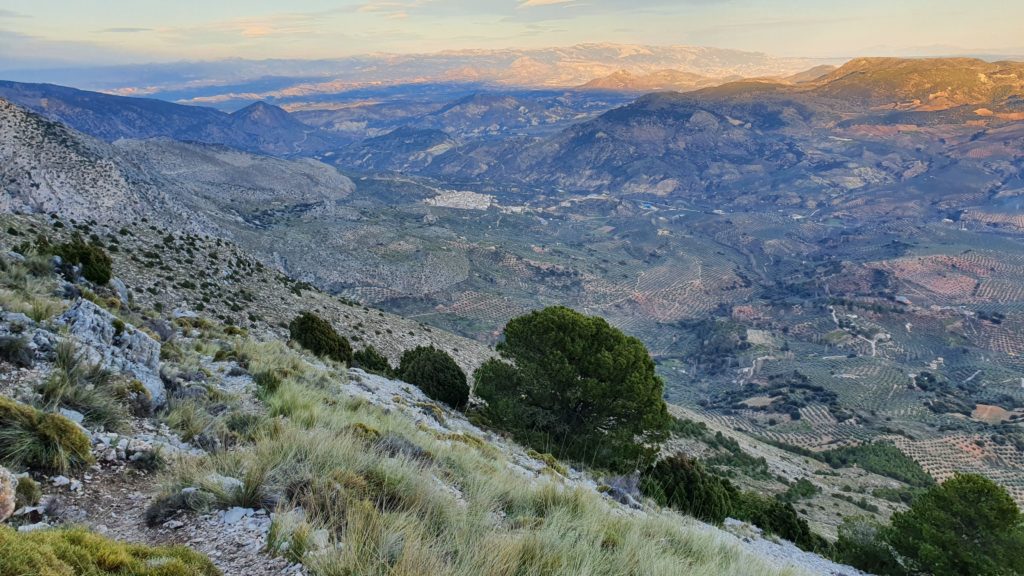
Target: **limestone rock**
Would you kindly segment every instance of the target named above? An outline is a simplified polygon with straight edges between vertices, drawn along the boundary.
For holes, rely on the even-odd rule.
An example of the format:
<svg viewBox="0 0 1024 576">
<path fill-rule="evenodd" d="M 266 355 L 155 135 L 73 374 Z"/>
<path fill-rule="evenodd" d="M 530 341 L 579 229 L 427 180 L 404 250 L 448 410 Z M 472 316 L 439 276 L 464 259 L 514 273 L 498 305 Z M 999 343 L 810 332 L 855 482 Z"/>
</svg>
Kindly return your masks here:
<svg viewBox="0 0 1024 576">
<path fill-rule="evenodd" d="M 75 305 L 56 320 L 56 324 L 68 326 L 70 335 L 76 339 L 91 362 L 98 363 L 105 368 L 117 372 L 130 374 L 141 382 L 149 393 L 153 408 L 161 406 L 167 401 L 165 387 L 159 376 L 161 344 L 133 326 L 116 323 L 116 317 L 88 300 L 80 299 Z"/>
<path fill-rule="evenodd" d="M 129 295 L 127 287 L 121 279 L 116 277 L 111 279 L 109 285 L 116 291 L 121 302 L 126 305 L 129 304 Z"/>
<path fill-rule="evenodd" d="M 11 516 L 15 510 L 16 506 L 16 491 L 18 480 L 10 471 L 0 466 L 0 522 L 2 522 Z"/>
</svg>

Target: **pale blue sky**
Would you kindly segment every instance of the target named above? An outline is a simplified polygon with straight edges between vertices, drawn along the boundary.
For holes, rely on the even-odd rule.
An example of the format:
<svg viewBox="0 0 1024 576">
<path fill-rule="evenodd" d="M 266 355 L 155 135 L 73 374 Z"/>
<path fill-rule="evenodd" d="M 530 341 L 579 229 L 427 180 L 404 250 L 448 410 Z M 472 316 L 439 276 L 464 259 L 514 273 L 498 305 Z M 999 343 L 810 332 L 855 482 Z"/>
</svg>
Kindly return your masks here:
<svg viewBox="0 0 1024 576">
<path fill-rule="evenodd" d="M 909 55 L 944 55 L 954 53 L 1024 54 L 1024 1 L 1016 0 L 411 0 L 288 1 L 142 0 L 73 1 L 35 0 L 4 0 L 0 13 L 0 62 L 38 65 L 71 62 L 109 63 L 230 58 L 324 58 L 372 52 L 430 52 L 447 49 L 560 46 L 586 42 L 699 45 L 759 51 L 786 56 L 831 57 L 886 54 Z"/>
</svg>

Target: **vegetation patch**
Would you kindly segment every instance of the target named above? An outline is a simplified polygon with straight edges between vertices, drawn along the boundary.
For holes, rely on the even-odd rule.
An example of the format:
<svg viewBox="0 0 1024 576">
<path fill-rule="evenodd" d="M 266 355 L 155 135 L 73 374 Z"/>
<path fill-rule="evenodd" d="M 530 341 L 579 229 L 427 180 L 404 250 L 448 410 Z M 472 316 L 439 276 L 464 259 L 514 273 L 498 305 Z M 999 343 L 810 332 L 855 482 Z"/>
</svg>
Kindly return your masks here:
<svg viewBox="0 0 1024 576">
<path fill-rule="evenodd" d="M 405 352 L 402 356 L 398 372 L 401 379 L 420 388 L 429 398 L 442 402 L 456 409 L 465 409 L 469 399 L 469 388 L 466 375 L 451 356 L 444 351 L 430 346 L 421 346 Z"/>
<path fill-rule="evenodd" d="M 209 559 L 183 546 L 167 547 L 154 547 L 116 542 L 82 529 L 59 529 L 20 533 L 6 526 L 0 526 L 0 576 L 40 575 L 45 576 L 99 576 L 112 575 L 153 576 L 219 576 L 220 572 Z"/>
<path fill-rule="evenodd" d="M 18 469 L 27 468 L 49 473 L 64 473 L 83 468 L 93 462 L 90 440 L 76 424 L 59 414 L 42 412 L 30 406 L 20 403 L 0 395 L 0 464 Z"/>
<path fill-rule="evenodd" d="M 337 333 L 328 321 L 310 312 L 304 312 L 293 320 L 289 325 L 290 337 L 304 348 L 317 355 L 329 358 L 339 362 L 352 363 L 352 349 L 347 339 Z"/>
<path fill-rule="evenodd" d="M 875 442 L 873 443 L 835 449 L 820 453 L 816 456 L 834 468 L 850 467 L 855 465 L 867 471 L 899 480 L 915 487 L 928 487 L 934 484 L 934 479 L 915 461 L 909 457 L 893 444 L 885 442 Z"/>
</svg>

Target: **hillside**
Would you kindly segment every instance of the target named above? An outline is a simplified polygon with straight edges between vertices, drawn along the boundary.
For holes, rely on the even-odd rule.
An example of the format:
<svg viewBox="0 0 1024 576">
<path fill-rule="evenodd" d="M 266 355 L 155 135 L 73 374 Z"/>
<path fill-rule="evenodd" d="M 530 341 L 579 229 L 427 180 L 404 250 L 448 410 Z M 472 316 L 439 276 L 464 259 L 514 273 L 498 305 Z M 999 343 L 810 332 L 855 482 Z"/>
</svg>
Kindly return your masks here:
<svg viewBox="0 0 1024 576">
<path fill-rule="evenodd" d="M 862 103 L 874 107 L 931 111 L 966 105 L 984 105 L 1003 106 L 1009 98 L 1024 95 L 1024 62 L 993 62 L 963 58 L 910 60 L 893 58 L 857 58 L 815 81 L 812 90 L 814 94 Z"/>
<path fill-rule="evenodd" d="M 52 218 L 4 217 L 3 249 L 8 253 L 20 239 L 46 234 L 55 244 L 76 230 L 99 238 L 115 256 L 114 269 L 126 292 L 81 281 L 72 286 L 38 266 L 26 291 L 3 288 L 2 335 L 32 334 L 31 370 L 4 370 L 0 397 L 32 403 L 48 374 L 73 369 L 66 363 L 99 360 L 114 378 L 158 372 L 160 395 L 151 396 L 155 412 L 111 413 L 100 427 L 80 402 L 61 413 L 83 421 L 97 465 L 84 474 L 72 468 L 62 475 L 30 470 L 42 484 L 43 507 L 19 512 L 12 522 L 38 529 L 71 521 L 103 532 L 108 537 L 152 545 L 182 544 L 207 555 L 226 574 L 320 573 L 329 566 L 415 574 L 428 565 L 439 574 L 488 574 L 505 566 L 563 565 L 552 573 L 575 574 L 580 561 L 593 566 L 594 573 L 613 575 L 638 566 L 652 573 L 670 573 L 683 563 L 706 574 L 856 574 L 853 570 L 758 536 L 750 526 L 735 527 L 741 537 L 641 502 L 626 480 L 575 470 L 481 428 L 407 384 L 323 360 L 285 344 L 277 321 L 299 310 L 317 310 L 361 346 L 372 343 L 386 350 L 427 342 L 438 343 L 472 364 L 475 344 L 384 314 L 350 305 L 266 272 L 228 243 L 186 236 L 160 241 L 163 231 L 142 225 L 117 228 Z M 203 306 L 169 308 L 168 302 L 191 302 L 186 270 L 201 270 L 216 281 L 215 295 Z M 17 257 L 5 256 L 4 286 L 25 270 Z M 142 349 L 154 349 L 160 359 L 145 367 L 125 360 Z M 212 261 L 196 257 L 214 250 L 224 267 L 220 274 L 208 269 Z M 53 351 L 69 344 L 85 355 L 72 361 Z M 153 274 L 181 279 L 149 290 Z M 82 295 L 66 299 L 52 296 L 57 285 Z M 507 550 L 499 560 L 479 550 Z M 64 334 L 53 331 L 54 322 L 68 327 Z M 617 545 L 604 545 L 613 529 Z M 33 319 L 15 311 L 31 307 Z M 268 389 L 269 377 L 281 379 Z"/>
<path fill-rule="evenodd" d="M 124 222 L 146 217 L 173 228 L 208 233 L 226 233 L 222 222 L 257 217 L 262 213 L 285 210 L 290 206 L 330 202 L 351 194 L 353 183 L 329 166 L 311 159 L 283 160 L 223 147 L 188 143 L 169 139 L 121 140 L 112 144 L 99 141 L 0 99 L 0 153 L 5 160 L 3 164 L 4 198 L 8 212 L 56 212 L 79 218 L 96 218 L 107 221 Z"/>
<path fill-rule="evenodd" d="M 626 70 L 620 70 L 607 76 L 595 79 L 580 86 L 579 90 L 599 90 L 637 92 L 674 91 L 688 91 L 720 84 L 726 81 L 677 70 L 661 70 L 645 74 L 636 74 Z"/>
</svg>

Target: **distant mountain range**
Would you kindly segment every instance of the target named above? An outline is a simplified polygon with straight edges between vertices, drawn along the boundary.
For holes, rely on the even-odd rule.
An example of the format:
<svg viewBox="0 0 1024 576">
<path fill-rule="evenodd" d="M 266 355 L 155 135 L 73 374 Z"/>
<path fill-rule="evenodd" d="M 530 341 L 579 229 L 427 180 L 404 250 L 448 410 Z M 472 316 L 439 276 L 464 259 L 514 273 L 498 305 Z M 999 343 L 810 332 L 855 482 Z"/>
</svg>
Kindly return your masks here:
<svg viewBox="0 0 1024 576">
<path fill-rule="evenodd" d="M 496 182 L 567 191 L 675 195 L 734 194 L 828 187 L 850 189 L 900 182 L 938 158 L 946 158 L 948 145 L 975 139 L 998 139 L 1000 125 L 1022 118 L 1024 64 L 965 60 L 907 61 L 884 59 L 859 59 L 810 81 L 742 81 L 682 94 L 667 93 L 647 96 L 547 136 L 494 142 L 473 141 L 439 147 L 435 137 L 417 148 L 406 129 L 348 149 L 335 161 L 364 169 L 413 171 L 439 178 L 460 178 L 482 187 Z M 1011 160 L 1022 155 L 1010 139 L 1000 153 Z M 951 154 L 942 163 L 970 163 L 972 158 Z M 864 154 L 891 159 L 881 163 L 866 161 Z M 931 126 L 930 130 L 907 131 L 904 126 Z M 1020 167 L 1011 167 L 1003 175 L 1020 173 Z"/>
<path fill-rule="evenodd" d="M 314 156 L 347 171 L 409 173 L 490 187 L 523 186 L 541 191 L 594 192 L 667 195 L 729 195 L 829 187 L 845 190 L 896 183 L 922 173 L 922 166 L 972 163 L 972 158 L 949 153 L 950 148 L 978 141 L 973 149 L 1010 159 L 1008 168 L 976 163 L 967 172 L 1015 178 L 1020 172 L 1015 130 L 1000 130 L 1004 124 L 1024 119 L 1024 64 L 963 59 L 911 60 L 869 58 L 854 60 L 836 69 L 820 67 L 780 79 L 743 80 L 690 92 L 649 95 L 621 107 L 622 100 L 602 96 L 601 86 L 620 89 L 645 83 L 702 82 L 701 76 L 661 71 L 642 77 L 623 71 L 579 91 L 478 92 L 446 102 L 413 100 L 296 110 L 295 114 L 261 101 L 229 114 L 215 109 L 81 91 L 57 86 L 0 82 L 0 96 L 106 141 L 162 137 L 280 156 Z M 880 164 L 866 160 L 865 154 L 890 159 Z M 635 56 L 647 61 L 658 56 L 645 52 Z"/>
<path fill-rule="evenodd" d="M 828 62 L 803 58 L 779 58 L 760 53 L 692 46 L 653 46 L 610 44 L 584 44 L 575 46 L 539 49 L 462 50 L 425 54 L 375 54 L 325 60 L 305 61 L 299 60 L 227 61 L 119 66 L 94 69 L 71 69 L 4 73 L 7 78 L 27 82 L 55 83 L 132 96 L 153 96 L 166 100 L 226 107 L 233 110 L 258 99 L 277 104 L 316 101 L 324 97 L 358 90 L 413 83 L 474 83 L 486 86 L 541 88 L 569 88 L 621 71 L 640 76 L 669 70 L 711 78 L 785 76 Z"/>
<path fill-rule="evenodd" d="M 178 140 L 231 146 L 238 149 L 279 155 L 310 154 L 327 150 L 337 144 L 337 137 L 303 124 L 278 107 L 261 102 L 254 103 L 231 114 L 209 108 L 176 104 L 155 99 L 135 98 L 105 94 L 46 84 L 28 84 L 0 81 L 0 97 L 23 106 L 95 137 L 110 141 L 122 138 L 145 138 L 164 137 Z"/>
</svg>

